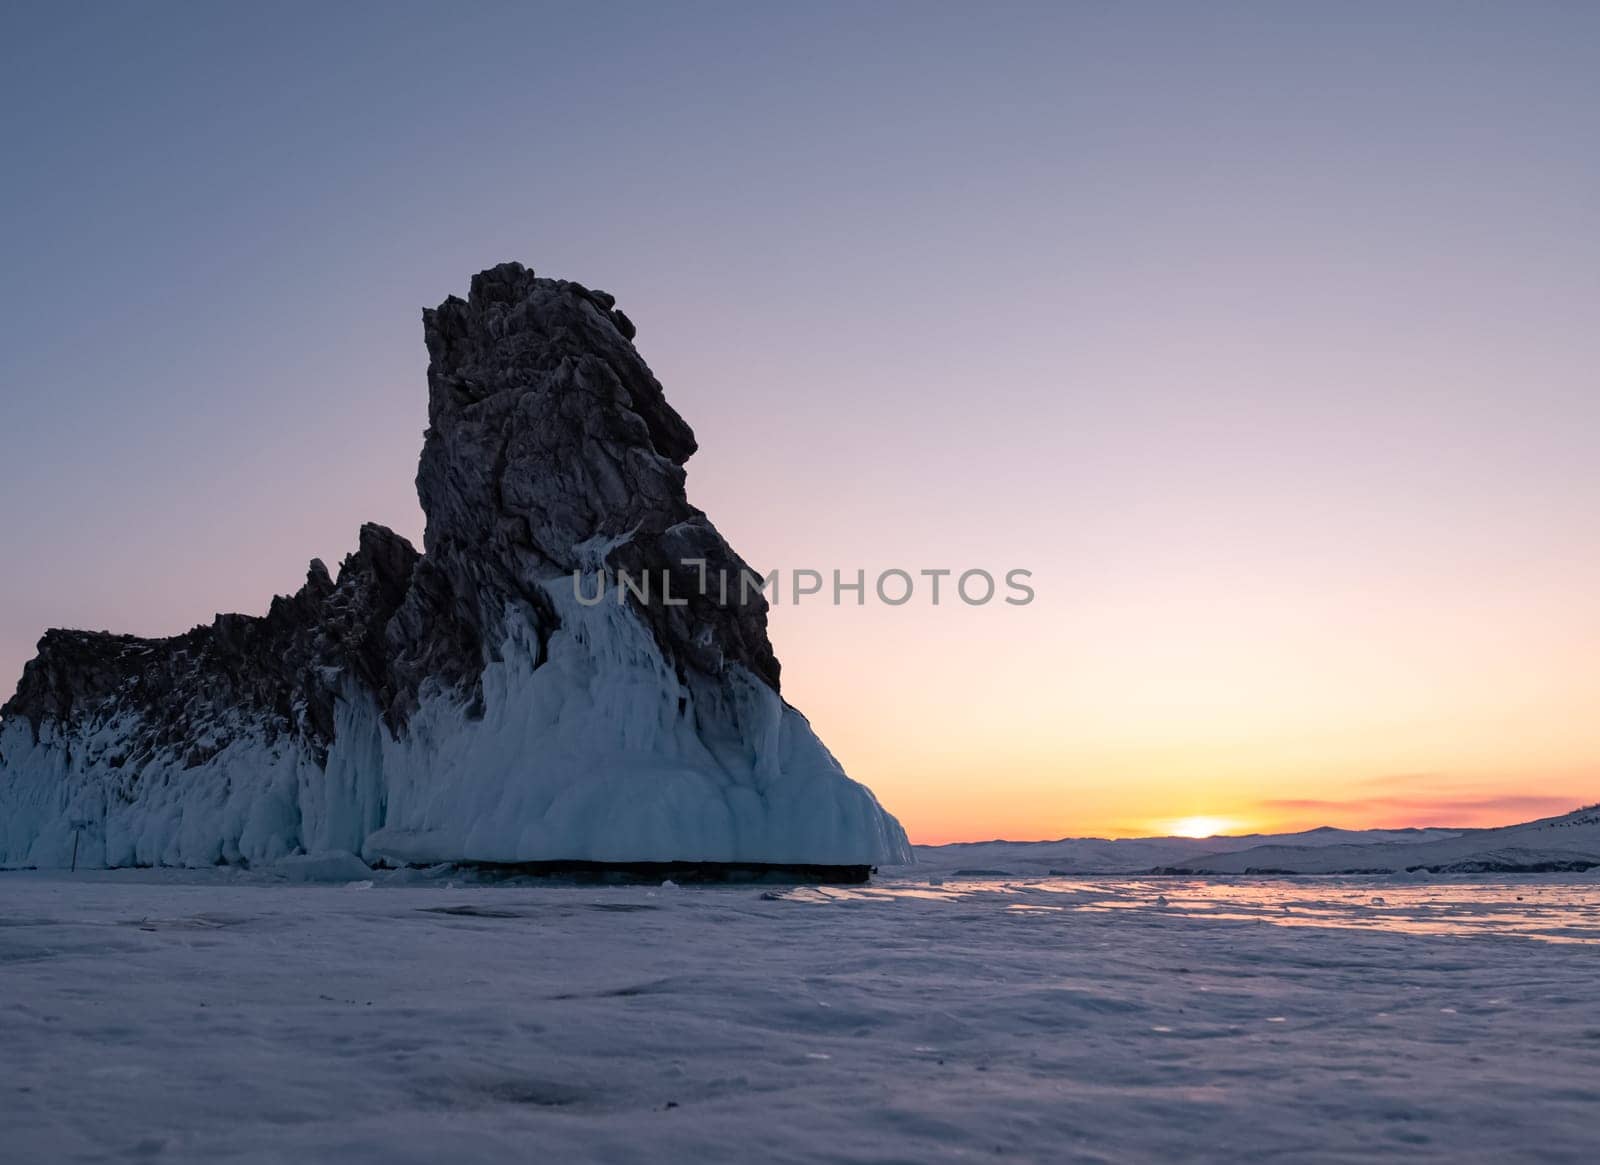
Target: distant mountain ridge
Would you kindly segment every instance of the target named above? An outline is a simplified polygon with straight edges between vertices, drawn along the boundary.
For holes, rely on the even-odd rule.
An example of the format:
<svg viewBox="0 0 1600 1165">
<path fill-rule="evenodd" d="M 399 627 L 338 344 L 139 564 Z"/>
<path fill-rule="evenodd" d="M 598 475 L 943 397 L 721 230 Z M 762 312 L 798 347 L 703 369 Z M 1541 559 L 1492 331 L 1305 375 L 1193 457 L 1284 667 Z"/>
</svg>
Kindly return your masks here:
<svg viewBox="0 0 1600 1165">
<path fill-rule="evenodd" d="M 1208 838 L 1162 837 L 1125 839 L 1072 838 L 1040 842 L 991 841 L 915 847 L 918 864 L 932 873 L 1035 876 L 1049 874 L 1308 874 L 1442 872 L 1534 872 L 1600 868 L 1600 806 L 1590 806 L 1559 816 L 1499 828 L 1419 828 L 1351 830 L 1325 826 L 1290 834 L 1258 834 Z"/>
<path fill-rule="evenodd" d="M 1600 807 L 1590 806 L 1562 815 L 1504 827 L 1460 831 L 1453 836 L 1424 840 L 1406 840 L 1315 846 L 1284 844 L 1284 840 L 1242 849 L 1218 849 L 1159 868 L 1162 873 L 1239 873 L 1282 874 L 1503 872 L 1507 873 L 1582 870 L 1600 866 Z"/>
</svg>

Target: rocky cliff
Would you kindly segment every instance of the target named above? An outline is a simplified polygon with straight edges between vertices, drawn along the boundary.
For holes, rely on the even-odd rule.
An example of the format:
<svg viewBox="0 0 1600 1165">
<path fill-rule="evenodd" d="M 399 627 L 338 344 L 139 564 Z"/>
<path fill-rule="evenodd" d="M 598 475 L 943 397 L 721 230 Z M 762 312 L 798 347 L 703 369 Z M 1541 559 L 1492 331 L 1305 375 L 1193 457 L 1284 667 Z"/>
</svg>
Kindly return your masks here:
<svg viewBox="0 0 1600 1165">
<path fill-rule="evenodd" d="M 99 865 L 268 862 L 300 852 L 343 850 L 385 862 L 685 862 L 859 867 L 908 859 L 904 834 L 867 791 L 846 776 L 800 715 L 783 701 L 759 590 L 701 585 L 705 577 L 739 579 L 746 566 L 685 494 L 685 466 L 696 440 L 633 345 L 634 327 L 609 295 L 508 263 L 475 276 L 466 301 L 453 296 L 425 314 L 430 414 L 416 483 L 427 521 L 423 554 L 393 532 L 368 524 L 335 578 L 313 560 L 304 585 L 260 617 L 224 615 L 179 637 L 155 640 L 80 631 L 48 631 L 0 717 L 0 864 L 55 866 L 70 860 Z"/>
</svg>

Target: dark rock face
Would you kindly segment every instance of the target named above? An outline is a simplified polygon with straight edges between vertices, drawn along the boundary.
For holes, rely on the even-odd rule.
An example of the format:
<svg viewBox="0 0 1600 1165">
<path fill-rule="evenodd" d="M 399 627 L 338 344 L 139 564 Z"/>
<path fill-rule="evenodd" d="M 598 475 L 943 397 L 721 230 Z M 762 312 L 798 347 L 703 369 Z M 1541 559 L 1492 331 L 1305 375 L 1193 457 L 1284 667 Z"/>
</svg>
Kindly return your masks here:
<svg viewBox="0 0 1600 1165">
<path fill-rule="evenodd" d="M 304 586 L 293 595 L 275 598 L 266 616 L 218 615 L 213 623 L 172 638 L 149 639 L 98 632 L 55 630 L 47 631 L 15 694 L 0 714 L 27 722 L 36 735 L 47 722 L 67 732 L 89 727 L 109 716 L 126 716 L 136 727 L 113 744 L 107 763 L 133 774 L 155 754 L 172 751 L 190 768 L 211 758 L 245 726 L 269 739 L 292 737 L 323 758 L 334 737 L 333 709 L 338 677 L 346 676 L 379 692 L 392 683 L 385 630 L 407 592 L 419 556 L 407 541 L 382 526 L 363 526 L 358 550 L 345 559 L 336 584 L 320 560 L 312 560 Z"/>
<path fill-rule="evenodd" d="M 632 345 L 633 325 L 615 309 L 613 297 L 568 281 L 542 279 L 514 262 L 476 275 L 466 302 L 454 296 L 424 316 L 429 362 L 429 426 L 416 480 L 427 519 L 425 573 L 438 576 L 457 601 L 451 610 L 467 637 L 485 638 L 507 597 L 530 605 L 547 627 L 553 616 L 531 580 L 569 574 L 584 566 L 573 549 L 590 540 L 619 541 L 604 557 L 604 565 L 657 579 L 667 570 L 686 605 L 637 604 L 667 658 L 684 668 L 718 675 L 728 661 L 743 664 L 777 690 L 780 670 L 765 632 L 766 601 L 752 589 L 747 606 L 735 586 L 725 606 L 719 594 L 699 595 L 700 568 L 684 567 L 685 560 L 704 560 L 710 577 L 722 571 L 735 580 L 748 569 L 685 494 L 683 464 L 697 450 L 693 432 L 666 401 L 662 388 Z M 408 607 L 401 620 L 413 624 L 428 620 Z M 452 673 L 464 679 L 470 665 Z"/>
</svg>

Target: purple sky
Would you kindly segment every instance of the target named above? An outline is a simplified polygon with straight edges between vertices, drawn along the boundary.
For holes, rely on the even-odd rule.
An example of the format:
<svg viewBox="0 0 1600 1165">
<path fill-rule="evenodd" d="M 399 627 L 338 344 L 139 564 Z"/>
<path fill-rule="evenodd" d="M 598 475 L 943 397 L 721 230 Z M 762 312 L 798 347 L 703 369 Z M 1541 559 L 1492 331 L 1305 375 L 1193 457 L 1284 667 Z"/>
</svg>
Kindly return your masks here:
<svg viewBox="0 0 1600 1165">
<path fill-rule="evenodd" d="M 701 439 L 689 491 L 746 557 L 765 567 L 1032 568 L 1040 598 L 1028 608 L 778 609 L 772 623 L 789 696 L 918 838 L 1148 831 L 1195 814 L 1255 825 L 1506 821 L 1600 798 L 1600 328 L 1600 9 L 1580 4 L 1108 5 L 9 5 L 0 16 L 3 250 L 0 254 L 0 674 L 14 678 L 46 625 L 167 634 L 298 586 L 311 555 L 337 562 L 367 519 L 421 538 L 412 478 L 426 408 L 419 312 L 504 258 L 611 290 L 640 327 L 638 344 Z"/>
</svg>

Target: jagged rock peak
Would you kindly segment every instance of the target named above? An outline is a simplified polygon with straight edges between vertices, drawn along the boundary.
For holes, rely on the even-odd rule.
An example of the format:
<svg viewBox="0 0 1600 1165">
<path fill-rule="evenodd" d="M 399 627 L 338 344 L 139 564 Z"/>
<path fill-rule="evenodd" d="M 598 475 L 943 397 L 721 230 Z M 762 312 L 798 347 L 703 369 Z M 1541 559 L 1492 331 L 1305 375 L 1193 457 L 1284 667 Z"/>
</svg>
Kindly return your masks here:
<svg viewBox="0 0 1600 1165">
<path fill-rule="evenodd" d="M 429 424 L 416 480 L 426 520 L 426 555 L 458 595 L 473 595 L 464 608 L 473 633 L 492 636 L 505 595 L 539 608 L 543 596 L 527 582 L 572 575 L 596 543 L 614 543 L 602 565 L 634 572 L 673 573 L 678 592 L 695 596 L 688 609 L 640 608 L 669 659 L 714 674 L 732 661 L 748 668 L 776 689 L 780 671 L 765 630 L 766 600 L 754 592 L 748 604 L 711 602 L 696 593 L 699 574 L 683 563 L 701 560 L 736 579 L 746 567 L 702 513 L 687 501 L 683 465 L 697 448 L 693 432 L 667 401 L 662 387 L 631 342 L 632 329 L 614 307 L 614 297 L 571 281 L 540 278 L 520 264 L 507 262 L 474 276 L 467 301 L 453 296 L 423 315 L 429 365 Z M 487 605 L 476 601 L 486 589 L 495 593 Z"/>
<path fill-rule="evenodd" d="M 57 629 L 46 631 L 12 698 L 0 710 L 1 717 L 26 723 L 37 741 L 44 730 L 89 733 L 84 748 L 91 754 L 103 748 L 120 769 L 127 761 L 169 753 L 188 768 L 205 761 L 246 731 L 271 741 L 289 736 L 323 759 L 334 735 L 334 704 L 340 693 L 338 677 L 348 676 L 381 691 L 388 683 L 385 629 L 406 591 L 418 555 L 405 539 L 379 525 L 363 526 L 358 550 L 345 558 L 336 584 L 320 560 L 312 560 L 305 583 L 296 593 L 274 597 L 265 616 L 223 614 L 178 636 L 157 638 Z M 114 738 L 90 730 L 119 720 L 128 726 Z"/>
</svg>

